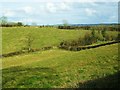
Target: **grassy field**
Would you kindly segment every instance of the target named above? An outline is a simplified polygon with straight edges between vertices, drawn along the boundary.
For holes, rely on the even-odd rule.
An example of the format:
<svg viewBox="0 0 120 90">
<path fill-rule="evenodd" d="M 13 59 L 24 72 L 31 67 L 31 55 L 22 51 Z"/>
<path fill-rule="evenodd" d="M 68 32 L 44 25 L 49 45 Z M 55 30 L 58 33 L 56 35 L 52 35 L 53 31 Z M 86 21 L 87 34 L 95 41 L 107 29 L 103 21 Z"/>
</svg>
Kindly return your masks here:
<svg viewBox="0 0 120 90">
<path fill-rule="evenodd" d="M 78 38 L 79 37 L 83 37 L 86 32 L 89 33 L 92 31 L 88 30 L 60 30 L 56 28 L 46 27 L 42 28 L 30 27 L 9 27 L 5 28 L 6 27 L 2 28 L 2 53 L 5 54 L 12 52 L 18 51 L 22 49 L 22 47 L 26 45 L 25 42 L 26 36 L 31 35 L 32 39 L 33 37 L 32 48 L 41 48 L 47 46 L 55 46 L 59 45 L 61 41 L 66 40 L 71 40 L 71 39 L 73 40 Z M 117 32 L 115 31 L 109 31 L 108 33 L 112 35 L 117 35 Z"/>
<path fill-rule="evenodd" d="M 32 53 L 28 54 L 15 56 L 13 57 L 3 58 L 2 62 L 3 64 L 3 88 L 11 88 L 15 87 L 20 88 L 58 88 L 79 87 L 116 87 L 118 84 L 116 73 L 118 73 L 119 68 L 118 67 L 118 44 L 112 44 L 114 45 L 103 46 L 98 48 L 86 50 L 83 50 L 78 52 L 74 52 L 57 49 L 58 48 L 45 51 Z M 84 83 L 90 82 L 88 81 L 92 79 L 92 83 L 86 84 L 84 86 Z"/>
<path fill-rule="evenodd" d="M 100 87 L 117 87 L 118 83 L 118 75 L 120 75 L 119 71 L 118 62 L 119 64 L 118 55 L 118 44 L 111 44 L 113 45 L 108 45 L 92 49 L 86 50 L 77 51 L 77 52 L 72 51 L 62 50 L 56 47 L 52 49 L 48 50 L 29 53 L 8 57 L 2 59 L 2 82 L 3 88 L 59 88 L 78 87 L 76 88 L 87 87 L 91 88 Z M 21 50 L 24 45 L 25 45 L 24 41 L 26 38 L 26 36 L 30 35 L 33 39 L 32 48 L 41 48 L 47 46 L 55 46 L 59 45 L 61 41 L 66 40 L 72 40 L 80 38 L 78 37 L 82 37 L 87 33 L 91 33 L 91 31 L 89 30 L 63 30 L 65 29 L 60 30 L 56 28 L 44 27 L 45 28 L 29 27 L 9 27 L 5 28 L 6 27 L 2 28 L 2 48 L 3 54 L 4 54 Z M 116 37 L 118 33 L 115 31 L 108 31 L 107 33 Z M 98 42 L 94 44 L 102 43 L 104 42 Z"/>
</svg>

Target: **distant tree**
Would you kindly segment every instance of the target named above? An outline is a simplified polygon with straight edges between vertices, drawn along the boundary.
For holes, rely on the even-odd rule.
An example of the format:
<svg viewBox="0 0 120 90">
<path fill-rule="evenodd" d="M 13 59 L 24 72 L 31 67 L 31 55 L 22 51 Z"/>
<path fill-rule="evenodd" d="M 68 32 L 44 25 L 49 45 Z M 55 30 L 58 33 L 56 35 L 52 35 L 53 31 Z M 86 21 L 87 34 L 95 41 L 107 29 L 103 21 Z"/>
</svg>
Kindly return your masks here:
<svg viewBox="0 0 120 90">
<path fill-rule="evenodd" d="M 88 45 L 92 44 L 93 40 L 91 34 L 87 33 L 86 33 L 83 39 L 84 43 L 84 45 Z"/>
<path fill-rule="evenodd" d="M 103 41 L 104 39 L 103 35 L 101 33 L 99 29 L 97 33 L 96 32 L 96 37 L 97 41 Z"/>
<path fill-rule="evenodd" d="M 120 39 L 120 34 L 119 32 L 115 40 L 119 41 Z"/>
<path fill-rule="evenodd" d="M 105 40 L 107 41 L 111 41 L 112 40 L 112 36 L 108 34 L 105 35 Z"/>
<path fill-rule="evenodd" d="M 0 19 L 0 24 L 3 25 L 7 24 L 8 20 L 7 22 L 7 17 L 6 16 L 2 16 Z"/>
<path fill-rule="evenodd" d="M 33 41 L 34 40 L 31 34 L 28 34 L 26 38 L 27 40 L 26 41 L 28 52 L 31 51 L 32 47 Z"/>
<path fill-rule="evenodd" d="M 23 26 L 22 22 L 18 22 L 17 25 L 18 26 Z"/>
<path fill-rule="evenodd" d="M 98 26 L 99 30 L 105 30 L 105 25 L 101 24 Z"/>
<path fill-rule="evenodd" d="M 95 30 L 93 29 L 91 33 L 93 38 L 95 38 Z"/>
<path fill-rule="evenodd" d="M 98 30 L 98 34 L 101 34 L 100 30 Z"/>
<path fill-rule="evenodd" d="M 68 21 L 67 20 L 63 20 L 63 26 L 68 26 Z"/>
<path fill-rule="evenodd" d="M 32 49 L 32 47 L 34 39 L 31 33 L 28 33 L 25 38 L 24 38 L 20 41 L 22 41 L 22 50 L 24 50 L 28 52 L 30 52 Z"/>
<path fill-rule="evenodd" d="M 106 34 L 106 30 L 102 30 L 101 33 L 105 39 Z"/>
</svg>

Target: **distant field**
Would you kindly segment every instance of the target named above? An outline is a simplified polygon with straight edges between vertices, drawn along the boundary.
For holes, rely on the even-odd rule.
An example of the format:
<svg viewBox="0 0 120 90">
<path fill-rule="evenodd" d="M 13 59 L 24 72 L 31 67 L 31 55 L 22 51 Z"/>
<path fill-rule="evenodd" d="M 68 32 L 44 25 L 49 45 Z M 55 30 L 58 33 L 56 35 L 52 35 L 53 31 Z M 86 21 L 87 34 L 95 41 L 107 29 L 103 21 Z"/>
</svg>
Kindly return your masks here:
<svg viewBox="0 0 120 90">
<path fill-rule="evenodd" d="M 2 28 L 2 50 L 3 54 L 4 54 L 16 51 L 21 50 L 21 48 L 25 45 L 24 42 L 26 35 L 27 37 L 29 33 L 33 39 L 32 48 L 42 48 L 40 47 L 59 45 L 60 42 L 64 40 L 71 40 L 71 39 L 73 40 L 78 38 L 79 37 L 83 37 L 86 32 L 90 33 L 92 31 L 88 30 L 66 30 L 48 27 L 41 28 L 31 27 L 6 27 Z M 115 31 L 109 31 L 108 33 L 112 35 L 117 35 L 117 32 Z"/>
<path fill-rule="evenodd" d="M 118 66 L 118 44 L 112 44 L 114 45 L 103 46 L 98 48 L 86 50 L 83 50 L 78 52 L 74 52 L 56 49 L 52 49 L 47 51 L 37 52 L 29 54 L 15 56 L 13 57 L 3 58 L 3 88 L 9 88 L 13 87 L 17 88 L 28 88 L 26 87 L 33 88 L 59 88 L 64 87 L 62 88 L 69 87 L 79 87 L 90 80 L 94 81 L 98 83 L 97 86 L 94 82 L 88 84 L 87 87 L 115 87 L 119 84 L 117 82 L 118 77 L 116 77 L 116 73 L 117 73 L 119 69 Z M 99 78 L 106 78 L 103 80 L 104 79 L 97 80 Z M 110 76 L 108 75 L 112 75 L 112 77 Z M 86 86 L 82 86 L 84 87 L 86 87 Z"/>
</svg>

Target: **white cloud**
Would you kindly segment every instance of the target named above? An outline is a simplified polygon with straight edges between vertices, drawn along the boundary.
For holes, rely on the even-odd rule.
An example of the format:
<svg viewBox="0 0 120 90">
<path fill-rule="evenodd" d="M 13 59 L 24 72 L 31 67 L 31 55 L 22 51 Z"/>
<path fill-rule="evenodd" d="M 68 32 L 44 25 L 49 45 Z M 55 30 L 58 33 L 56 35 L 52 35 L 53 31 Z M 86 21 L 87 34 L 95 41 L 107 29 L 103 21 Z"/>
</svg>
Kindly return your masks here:
<svg viewBox="0 0 120 90">
<path fill-rule="evenodd" d="M 12 10 L 7 9 L 3 11 L 3 15 L 9 17 L 15 16 L 16 13 Z"/>
<path fill-rule="evenodd" d="M 63 10 L 69 10 L 70 8 L 70 6 L 66 3 L 62 3 L 60 4 L 58 9 Z"/>
<path fill-rule="evenodd" d="M 32 7 L 28 6 L 24 7 L 21 9 L 23 10 L 27 13 L 33 13 L 33 11 L 34 11 Z"/>
<path fill-rule="evenodd" d="M 10 17 L 16 15 L 12 12 L 8 12 L 3 15 Z"/>
<path fill-rule="evenodd" d="M 51 13 L 55 13 L 61 11 L 63 11 L 70 10 L 70 6 L 68 5 L 69 4 L 64 2 L 60 3 L 54 3 L 56 2 L 50 3 L 50 2 L 46 4 L 46 10 Z"/>
<path fill-rule="evenodd" d="M 47 11 L 52 13 L 56 12 L 56 7 L 54 3 L 47 3 L 46 6 Z"/>
<path fill-rule="evenodd" d="M 87 8 L 86 7 L 85 11 L 89 17 L 90 16 L 91 16 L 96 13 L 96 10 Z"/>
<path fill-rule="evenodd" d="M 31 22 L 46 23 L 58 23 L 61 21 L 59 20 L 65 19 L 67 20 L 72 19 L 68 22 L 82 23 L 86 22 L 95 22 L 104 21 L 108 20 L 111 15 L 112 12 L 117 13 L 117 8 L 115 11 L 115 7 L 113 3 L 109 3 L 104 5 L 105 4 L 94 2 L 85 3 L 83 2 L 79 3 L 77 2 L 71 3 L 73 2 L 67 2 L 67 0 L 63 2 L 44 2 L 44 0 L 41 4 L 41 2 L 37 3 L 10 3 L 12 4 L 7 3 L 3 3 L 3 6 L 1 6 L 5 9 L 7 8 L 11 10 L 6 10 L 5 14 L 8 16 L 14 16 L 12 17 L 7 17 L 12 21 L 16 20 L 20 20 L 24 22 Z M 111 17 L 111 21 L 116 21 L 115 16 Z M 21 20 L 25 18 L 29 18 L 30 19 Z M 78 19 L 82 19 L 83 20 L 78 20 Z M 5 10 L 1 10 L 2 12 Z M 51 12 L 50 14 L 47 12 Z M 114 13 L 113 15 L 115 15 Z M 17 5 L 14 5 L 15 4 Z M 91 20 L 92 18 L 92 21 Z M 40 21 L 37 21 L 38 20 Z"/>
<path fill-rule="evenodd" d="M 16 22 L 20 21 L 18 22 L 24 22 L 24 24 L 29 24 L 33 22 L 35 22 L 35 20 L 31 18 L 25 18 L 21 19 L 16 21 Z"/>
<path fill-rule="evenodd" d="M 9 17 L 13 17 L 23 15 L 25 15 L 25 13 L 28 14 L 33 14 L 34 13 L 34 9 L 32 7 L 28 6 L 24 7 L 20 8 L 22 7 L 19 8 L 13 8 L 15 9 L 11 8 L 6 8 L 2 10 L 4 11 L 0 12 L 5 16 Z"/>
<path fill-rule="evenodd" d="M 25 19 L 26 22 L 33 22 L 33 19 L 29 18 Z"/>
</svg>

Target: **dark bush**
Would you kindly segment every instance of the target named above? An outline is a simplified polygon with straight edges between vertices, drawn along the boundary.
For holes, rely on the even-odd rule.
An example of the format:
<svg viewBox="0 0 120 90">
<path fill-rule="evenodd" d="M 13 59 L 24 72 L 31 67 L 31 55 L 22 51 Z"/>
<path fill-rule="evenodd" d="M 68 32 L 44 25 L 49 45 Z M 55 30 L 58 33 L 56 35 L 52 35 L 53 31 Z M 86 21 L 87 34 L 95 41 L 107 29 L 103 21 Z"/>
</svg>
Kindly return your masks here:
<svg viewBox="0 0 120 90">
<path fill-rule="evenodd" d="M 105 39 L 106 34 L 106 30 L 102 30 L 101 33 Z"/>
<path fill-rule="evenodd" d="M 108 34 L 105 35 L 105 40 L 107 41 L 111 41 L 112 40 L 112 36 Z"/>
<path fill-rule="evenodd" d="M 103 41 L 104 39 L 104 38 L 100 32 L 98 32 L 97 34 L 96 32 L 96 37 L 97 41 Z"/>
<path fill-rule="evenodd" d="M 69 43 L 71 47 L 72 46 L 77 46 L 78 45 L 78 41 L 77 40 L 73 40 Z"/>
<path fill-rule="evenodd" d="M 118 41 L 120 41 L 120 33 L 119 33 L 116 38 L 115 40 Z"/>
<path fill-rule="evenodd" d="M 84 44 L 83 38 L 80 37 L 78 40 L 78 44 L 79 46 L 83 46 Z"/>
<path fill-rule="evenodd" d="M 84 45 L 88 45 L 92 44 L 93 40 L 93 37 L 88 33 L 86 33 L 83 39 Z"/>
</svg>

